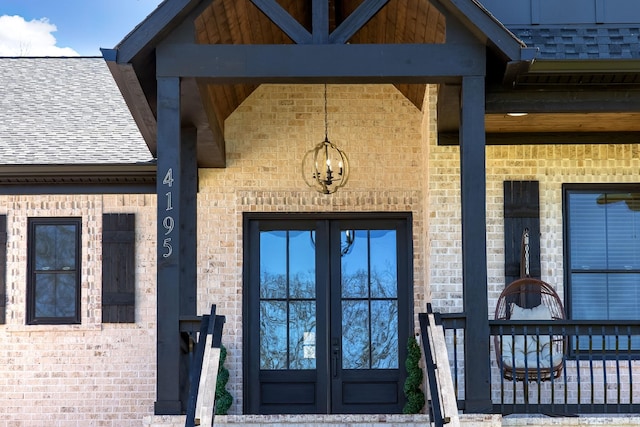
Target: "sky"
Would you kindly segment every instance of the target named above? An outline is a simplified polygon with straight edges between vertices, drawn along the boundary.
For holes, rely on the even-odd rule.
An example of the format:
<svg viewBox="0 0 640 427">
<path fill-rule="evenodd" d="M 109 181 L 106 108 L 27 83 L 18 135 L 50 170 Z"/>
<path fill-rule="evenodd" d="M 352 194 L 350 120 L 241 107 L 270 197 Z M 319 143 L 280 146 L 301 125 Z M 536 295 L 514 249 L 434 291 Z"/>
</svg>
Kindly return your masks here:
<svg viewBox="0 0 640 427">
<path fill-rule="evenodd" d="M 102 56 L 99 48 L 113 48 L 132 30 L 150 14 L 164 0 L 0 0 L 0 56 Z"/>
</svg>

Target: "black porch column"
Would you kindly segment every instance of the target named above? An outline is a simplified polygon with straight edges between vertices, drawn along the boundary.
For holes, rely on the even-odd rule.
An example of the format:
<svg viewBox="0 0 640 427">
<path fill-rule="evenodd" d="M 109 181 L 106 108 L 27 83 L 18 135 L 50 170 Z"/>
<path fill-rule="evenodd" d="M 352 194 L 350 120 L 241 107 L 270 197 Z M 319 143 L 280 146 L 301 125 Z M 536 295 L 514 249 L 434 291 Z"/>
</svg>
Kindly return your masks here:
<svg viewBox="0 0 640 427">
<path fill-rule="evenodd" d="M 463 304 L 466 315 L 465 348 L 465 413 L 489 413 L 491 408 L 490 383 L 490 355 L 487 289 L 486 218 L 486 166 L 484 114 L 485 98 L 485 76 L 470 76 L 462 78 L 460 144 L 461 180 Z"/>
<path fill-rule="evenodd" d="M 197 190 L 196 129 L 181 129 L 180 110 L 180 78 L 176 77 L 158 78 L 157 197 L 157 397 L 154 412 L 159 415 L 177 415 L 183 413 L 183 404 L 180 399 L 185 379 L 181 377 L 181 363 L 182 356 L 179 320 L 181 315 L 196 315 L 196 196 Z"/>
</svg>

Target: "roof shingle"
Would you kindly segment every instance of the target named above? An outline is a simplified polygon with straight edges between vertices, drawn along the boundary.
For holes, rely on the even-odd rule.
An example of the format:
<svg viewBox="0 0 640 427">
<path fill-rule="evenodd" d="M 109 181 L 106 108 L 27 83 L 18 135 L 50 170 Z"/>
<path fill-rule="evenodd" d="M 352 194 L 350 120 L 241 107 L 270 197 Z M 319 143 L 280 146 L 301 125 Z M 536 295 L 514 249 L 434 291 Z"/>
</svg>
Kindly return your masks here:
<svg viewBox="0 0 640 427">
<path fill-rule="evenodd" d="M 63 164 L 127 164 L 149 162 L 153 159 L 103 59 L 83 57 L 55 57 L 38 58 L 21 57 L 17 58 L 0 58 L 0 164 L 10 165 Z"/>
</svg>

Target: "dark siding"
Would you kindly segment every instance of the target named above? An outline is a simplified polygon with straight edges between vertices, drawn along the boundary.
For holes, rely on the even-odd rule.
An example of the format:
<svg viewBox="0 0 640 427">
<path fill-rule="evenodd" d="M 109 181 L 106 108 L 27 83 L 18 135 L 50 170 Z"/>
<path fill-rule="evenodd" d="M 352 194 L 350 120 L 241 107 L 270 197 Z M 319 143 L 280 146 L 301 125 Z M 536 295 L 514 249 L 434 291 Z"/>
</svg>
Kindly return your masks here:
<svg viewBox="0 0 640 427">
<path fill-rule="evenodd" d="M 541 274 L 540 259 L 539 185 L 538 181 L 504 181 L 504 224 L 505 254 L 505 282 L 508 284 L 521 277 L 521 252 L 523 230 L 529 228 L 530 259 L 530 276 L 539 279 Z"/>
<path fill-rule="evenodd" d="M 640 2 L 636 0 L 510 0 L 481 0 L 482 4 L 498 19 L 508 27 L 514 25 L 545 25 L 602 24 L 637 24 L 640 20 Z"/>
<path fill-rule="evenodd" d="M 107 323 L 135 323 L 135 214 L 104 214 L 103 218 L 102 287 L 102 322 Z"/>
<path fill-rule="evenodd" d="M 0 324 L 6 324 L 6 303 L 7 299 L 6 292 L 6 254 L 7 232 L 7 220 L 6 215 L 0 215 Z"/>
</svg>

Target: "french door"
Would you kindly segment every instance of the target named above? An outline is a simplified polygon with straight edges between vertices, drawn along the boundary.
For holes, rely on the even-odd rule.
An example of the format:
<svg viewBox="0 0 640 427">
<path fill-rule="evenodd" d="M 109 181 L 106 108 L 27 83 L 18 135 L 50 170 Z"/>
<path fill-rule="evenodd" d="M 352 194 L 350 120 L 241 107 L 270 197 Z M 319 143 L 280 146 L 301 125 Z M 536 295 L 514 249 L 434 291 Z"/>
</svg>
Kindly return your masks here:
<svg viewBox="0 0 640 427">
<path fill-rule="evenodd" d="M 399 215 L 332 218 L 288 215 L 283 221 L 272 216 L 249 216 L 245 217 L 244 302 L 244 383 L 245 413 L 400 413 L 404 404 L 403 386 L 407 339 L 413 324 L 412 312 L 410 215 Z"/>
</svg>

